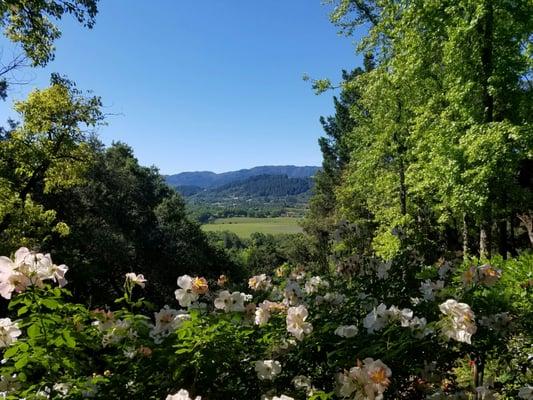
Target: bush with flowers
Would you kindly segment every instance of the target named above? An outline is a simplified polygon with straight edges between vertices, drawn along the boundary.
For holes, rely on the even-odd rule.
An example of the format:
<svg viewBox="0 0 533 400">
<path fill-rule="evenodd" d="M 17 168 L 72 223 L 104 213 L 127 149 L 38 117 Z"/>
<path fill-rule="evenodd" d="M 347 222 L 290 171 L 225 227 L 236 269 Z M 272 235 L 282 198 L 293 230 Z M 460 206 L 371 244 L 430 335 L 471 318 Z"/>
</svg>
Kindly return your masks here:
<svg viewBox="0 0 533 400">
<path fill-rule="evenodd" d="M 7 399 L 254 399 L 276 400 L 309 399 L 528 399 L 533 398 L 531 359 L 533 256 L 527 253 L 513 260 L 494 259 L 489 262 L 449 262 L 441 260 L 434 266 L 417 265 L 416 261 L 399 258 L 387 264 L 374 258 L 360 257 L 323 274 L 283 265 L 271 276 L 264 274 L 251 277 L 247 282 L 232 282 L 222 276 L 216 281 L 185 275 L 177 278 L 176 302 L 159 310 L 142 297 L 143 288 L 151 282 L 132 272 L 125 275 L 124 294 L 111 309 L 93 309 L 71 302 L 66 280 L 67 266 L 54 264 L 49 254 L 36 253 L 22 247 L 10 258 L 0 257 L 0 295 L 9 302 L 9 316 L 0 320 L 0 346 L 2 354 L 0 392 Z"/>
</svg>

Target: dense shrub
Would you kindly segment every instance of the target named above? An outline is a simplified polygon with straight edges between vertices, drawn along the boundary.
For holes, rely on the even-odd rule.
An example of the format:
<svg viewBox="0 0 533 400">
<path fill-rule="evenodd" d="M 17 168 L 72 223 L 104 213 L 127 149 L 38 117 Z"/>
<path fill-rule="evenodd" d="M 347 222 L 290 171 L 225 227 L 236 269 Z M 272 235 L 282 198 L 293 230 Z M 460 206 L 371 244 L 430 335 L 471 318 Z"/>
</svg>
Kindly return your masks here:
<svg viewBox="0 0 533 400">
<path fill-rule="evenodd" d="M 475 261 L 454 264 L 443 260 L 432 266 L 382 262 L 370 258 L 355 260 L 349 273 L 344 269 L 319 276 L 303 269 L 283 265 L 271 276 L 262 274 L 251 277 L 246 284 L 229 282 L 223 275 L 217 281 L 185 275 L 178 278 L 174 304 L 158 311 L 139 295 L 151 284 L 141 275 L 129 272 L 125 278 L 123 296 L 117 299 L 113 310 L 93 309 L 69 302 L 70 292 L 64 288 L 67 266 L 53 264 L 49 255 L 33 253 L 21 247 L 12 259 L 0 258 L 0 295 L 9 300 L 10 316 L 0 320 L 0 345 L 3 351 L 0 388 L 7 399 L 76 399 L 80 398 L 123 399 L 187 399 L 196 396 L 206 399 L 366 399 L 471 398 L 530 399 L 532 395 L 530 364 L 532 320 L 532 254 L 525 254 L 514 260 L 495 259 L 483 265 Z M 406 285 L 405 277 L 414 273 L 416 284 Z"/>
</svg>

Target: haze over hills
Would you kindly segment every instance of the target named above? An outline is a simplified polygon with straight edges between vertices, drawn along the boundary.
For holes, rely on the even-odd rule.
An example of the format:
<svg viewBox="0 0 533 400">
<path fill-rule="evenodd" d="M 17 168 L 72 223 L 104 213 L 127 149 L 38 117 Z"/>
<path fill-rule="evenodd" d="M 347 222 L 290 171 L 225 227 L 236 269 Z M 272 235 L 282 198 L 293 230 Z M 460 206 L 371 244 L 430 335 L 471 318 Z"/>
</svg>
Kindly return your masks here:
<svg viewBox="0 0 533 400">
<path fill-rule="evenodd" d="M 187 187 L 214 188 L 244 180 L 252 177 L 264 175 L 284 175 L 290 178 L 311 178 L 320 168 L 316 166 L 297 166 L 289 165 L 287 166 L 260 166 L 248 169 L 243 169 L 236 171 L 232 171 L 221 173 L 216 173 L 209 171 L 204 171 L 184 172 L 172 175 L 165 176 L 166 181 L 170 186 L 177 187 Z"/>
</svg>

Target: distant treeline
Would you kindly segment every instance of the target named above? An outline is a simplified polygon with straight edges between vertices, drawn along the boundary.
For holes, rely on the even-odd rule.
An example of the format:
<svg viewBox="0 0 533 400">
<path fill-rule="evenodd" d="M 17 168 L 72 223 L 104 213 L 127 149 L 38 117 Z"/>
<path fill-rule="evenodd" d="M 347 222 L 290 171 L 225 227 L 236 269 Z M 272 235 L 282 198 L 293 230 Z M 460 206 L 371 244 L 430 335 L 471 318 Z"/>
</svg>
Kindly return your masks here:
<svg viewBox="0 0 533 400">
<path fill-rule="evenodd" d="M 186 205 L 191 219 L 195 220 L 203 224 L 211 222 L 218 218 L 241 217 L 263 218 L 287 216 L 290 217 L 303 217 L 307 209 L 306 204 L 296 203 L 291 204 L 288 200 L 270 203 L 258 202 L 240 202 L 234 205 L 217 205 L 197 203 Z"/>
</svg>

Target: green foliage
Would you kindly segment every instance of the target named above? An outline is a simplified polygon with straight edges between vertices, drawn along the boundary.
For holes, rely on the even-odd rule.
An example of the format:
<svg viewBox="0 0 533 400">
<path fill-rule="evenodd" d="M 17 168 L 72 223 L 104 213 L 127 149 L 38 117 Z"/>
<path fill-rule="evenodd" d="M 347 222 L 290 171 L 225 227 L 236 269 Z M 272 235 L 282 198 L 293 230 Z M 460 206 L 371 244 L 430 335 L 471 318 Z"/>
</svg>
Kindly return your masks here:
<svg viewBox="0 0 533 400">
<path fill-rule="evenodd" d="M 75 0 L 71 1 L 61 0 L 40 0 L 36 1 L 14 0 L 5 0 L 0 3 L 0 26 L 9 40 L 20 45 L 24 54 L 16 57 L 11 60 L 3 60 L 0 70 L 0 98 L 5 100 L 10 82 L 7 76 L 22 67 L 26 66 L 27 60 L 34 66 L 43 67 L 54 59 L 54 42 L 61 36 L 61 32 L 54 22 L 61 19 L 65 14 L 71 14 L 80 23 L 89 28 L 94 26 L 98 0 Z"/>
<path fill-rule="evenodd" d="M 218 218 L 237 217 L 252 217 L 259 218 L 268 217 L 295 216 L 299 217 L 305 214 L 308 200 L 312 192 L 313 180 L 309 178 L 292 178 L 282 174 L 278 175 L 272 175 L 262 174 L 231 182 L 223 185 L 205 189 L 194 186 L 179 186 L 175 187 L 178 192 L 184 196 L 191 216 L 202 223 L 210 222 Z"/>
<path fill-rule="evenodd" d="M 255 291 L 251 305 L 243 311 L 225 312 L 212 306 L 213 299 L 222 294 L 213 287 L 199 299 L 202 305 L 179 311 L 164 308 L 154 321 L 146 313 L 154 307 L 138 295 L 143 290 L 132 281 L 126 281 L 124 295 L 115 302 L 115 311 L 89 310 L 86 306 L 73 303 L 69 291 L 48 285 L 28 287 L 9 302 L 9 311 L 22 334 L 3 350 L 3 362 L 0 371 L 8 399 L 22 398 L 37 399 L 46 393 L 53 399 L 105 398 L 128 399 L 160 399 L 183 388 L 205 399 L 250 398 L 286 394 L 295 399 L 339 399 L 340 382 L 335 378 L 368 357 L 381 360 L 393 371 L 389 383 L 385 383 L 385 396 L 397 399 L 421 398 L 444 391 L 451 395 L 473 396 L 476 387 L 472 377 L 474 365 L 484 370 L 486 387 L 499 393 L 502 399 L 516 399 L 518 391 L 532 379 L 528 369 L 530 346 L 528 335 L 531 329 L 532 276 L 533 256 L 528 253 L 510 261 L 497 258 L 491 260 L 490 268 L 501 268 L 502 278 L 485 282 L 481 277 L 463 284 L 465 273 L 471 266 L 479 271 L 476 260 L 459 264 L 444 262 L 428 266 L 398 260 L 388 266 L 372 258 L 365 259 L 350 274 L 335 272 L 313 277 L 301 269 L 282 268 L 271 279 L 272 288 Z M 450 297 L 466 302 L 474 310 L 476 329 L 469 344 L 447 339 L 442 332 L 447 323 L 437 305 Z M 313 329 L 298 340 L 288 333 L 285 312 L 292 301 L 305 304 Z M 396 311 L 428 319 L 421 327 L 405 325 L 399 317 L 392 316 L 371 331 L 371 315 L 378 303 L 398 306 Z M 278 361 L 281 369 L 271 380 L 258 378 L 255 363 L 264 360 Z M 421 299 L 418 285 L 428 279 L 443 279 L 445 286 L 433 292 L 435 299 Z M 266 299 L 273 300 L 270 318 L 262 325 L 253 322 L 257 304 Z M 298 299 L 286 297 L 283 306 L 281 293 L 290 285 L 306 287 Z M 335 332 L 341 325 L 355 325 L 359 331 L 349 337 L 340 336 Z M 172 322 L 177 314 L 183 318 L 161 334 L 156 328 Z"/>
<path fill-rule="evenodd" d="M 149 294 L 150 300 L 162 305 L 172 299 L 176 276 L 187 270 L 213 277 L 221 273 L 230 274 L 235 271 L 235 266 L 221 253 L 210 247 L 199 225 L 190 221 L 186 215 L 185 205 L 181 197 L 165 184 L 163 179 L 156 169 L 140 166 L 130 147 L 121 143 L 116 143 L 105 149 L 97 142 L 92 142 L 93 162 L 85 174 L 85 183 L 48 195 L 46 200 L 49 207 L 57 210 L 70 229 L 70 234 L 65 237 L 54 235 L 47 245 L 54 248 L 56 254 L 68 264 L 76 266 L 71 272 L 74 277 L 73 293 L 80 299 L 99 305 L 108 304 L 121 290 L 123 275 L 133 269 L 144 274 L 152 283 Z"/>
<path fill-rule="evenodd" d="M 530 127 L 531 87 L 527 82 L 531 72 L 531 37 L 533 26 L 530 19 L 523 17 L 533 11 L 530 2 L 477 1 L 410 3 L 338 0 L 330 18 L 349 34 L 356 27 L 364 24 L 370 29 L 358 48 L 377 56 L 373 68 L 350 78 L 343 86 L 358 95 L 355 102 L 348 104 L 353 127 L 344 135 L 344 147 L 348 149 L 349 165 L 343 168 L 342 181 L 334 185 L 336 197 L 333 202 L 330 196 L 325 204 L 335 204 L 334 221 L 344 220 L 373 229 L 373 252 L 389 260 L 408 246 L 415 246 L 421 255 L 431 260 L 444 250 L 461 249 L 467 257 L 477 245 L 480 256 L 487 257 L 496 249 L 504 256 L 519 249 L 513 237 L 524 233 L 519 226 L 518 214 L 527 213 L 531 203 L 532 188 L 530 179 L 518 179 L 531 158 L 533 132 Z M 324 202 L 324 191 L 319 190 L 312 203 Z M 324 152 L 324 164 L 329 163 L 331 151 Z M 312 215 L 311 221 L 321 219 Z M 337 109 L 337 118 L 342 115 Z"/>
<path fill-rule="evenodd" d="M 263 198 L 267 201 L 271 198 L 276 198 L 281 197 L 298 195 L 309 191 L 312 186 L 312 182 L 311 178 L 291 178 L 286 175 L 258 175 L 249 178 L 243 181 L 233 182 L 210 190 L 220 196 L 251 197 Z"/>
<path fill-rule="evenodd" d="M 314 250 L 308 238 L 302 234 L 279 234 L 273 235 L 260 232 L 252 232 L 249 238 L 243 238 L 230 231 L 212 231 L 207 233 L 211 245 L 212 245 L 225 253 L 235 264 L 239 265 L 242 272 L 248 274 L 271 273 L 276 269 L 287 263 L 294 266 L 301 266 L 313 263 L 316 257 Z"/>
<path fill-rule="evenodd" d="M 100 98 L 83 96 L 69 81 L 53 75 L 51 88 L 35 91 L 14 106 L 22 121 L 0 131 L 0 250 L 7 254 L 20 244 L 51 250 L 70 266 L 72 294 L 42 282 L 55 279 L 59 267 L 46 265 L 47 256 L 0 260 L 0 292 L 9 301 L 8 317 L 0 321 L 2 356 L 0 388 L 9 399 L 72 398 L 160 399 L 183 388 L 205 399 L 251 399 L 285 394 L 297 399 L 373 398 L 382 394 L 397 399 L 460 397 L 479 398 L 478 390 L 493 390 L 502 399 L 514 399 L 533 378 L 529 366 L 531 356 L 533 255 L 525 251 L 509 260 L 524 247 L 524 231 L 517 226 L 517 215 L 530 232 L 532 188 L 527 169 L 531 165 L 533 140 L 531 91 L 533 12 L 531 1 L 439 1 L 417 2 L 337 0 L 331 18 L 346 34 L 363 24 L 370 29 L 358 48 L 366 53 L 365 67 L 343 75 L 334 116 L 320 119 L 326 134 L 319 142 L 324 158 L 305 227 L 312 241 L 303 235 L 275 236 L 255 233 L 245 240 L 230 232 L 203 234 L 199 225 L 188 220 L 184 200 L 166 185 L 156 169 L 141 167 L 128 146 L 118 143 L 106 148 L 89 134 L 102 120 Z M 96 1 L 12 1 L 0 2 L 0 21 L 10 39 L 20 44 L 34 65 L 44 66 L 53 56 L 53 42 L 60 34 L 50 19 L 69 13 L 91 28 L 96 12 Z M 284 203 L 252 204 L 255 213 L 281 213 L 291 206 L 301 209 L 310 181 L 264 176 L 213 190 L 225 198 L 259 193 L 262 202 L 289 193 L 292 197 Z M 137 297 L 144 280 L 122 282 L 124 274 L 134 270 L 148 277 L 147 300 Z M 263 359 L 279 363 L 279 370 L 268 379 L 260 379 Z M 336 88 L 328 79 L 312 80 L 313 89 L 319 93 Z M 176 298 L 184 310 L 162 309 L 150 318 L 156 304 L 174 304 Z M 195 210 L 204 221 L 220 215 L 207 207 Z M 204 275 L 210 280 L 181 276 L 175 293 L 175 278 L 187 272 Z M 90 310 L 86 304 L 105 305 L 105 309 Z M 254 289 L 253 297 L 233 290 Z M 479 258 L 469 257 L 475 245 L 479 248 Z M 5 95 L 6 81 L 0 81 L 0 97 Z M 193 296 L 192 305 L 182 304 L 184 296 Z M 245 273 L 262 274 L 247 281 Z M 497 244 L 500 255 L 489 258 Z M 240 214 L 241 204 L 228 212 Z M 490 235 L 499 232 L 498 244 Z M 194 188 L 190 196 L 202 197 Z"/>
<path fill-rule="evenodd" d="M 32 91 L 27 100 L 15 103 L 15 109 L 22 119 L 21 123 L 12 127 L 0 143 L 0 179 L 2 202 L 0 209 L 0 235 L 4 251 L 12 249 L 20 243 L 32 246 L 40 246 L 52 230 L 66 232 L 64 224 L 57 220 L 56 210 L 48 207 L 43 203 L 43 196 L 83 183 L 83 175 L 91 161 L 91 152 L 86 142 L 89 129 L 102 121 L 99 97 L 85 97 L 67 80 L 54 76 L 52 80 L 52 86 L 47 89 Z"/>
<path fill-rule="evenodd" d="M 199 226 L 187 218 L 184 202 L 176 192 L 167 186 L 156 169 L 140 167 L 129 146 L 118 143 L 107 149 L 92 135 L 91 129 L 102 123 L 101 102 L 98 97 L 86 97 L 67 80 L 54 74 L 51 88 L 32 92 L 26 101 L 16 103 L 15 108 L 22 121 L 1 132 L 0 148 L 0 249 L 9 254 L 18 245 L 42 249 L 54 248 L 57 255 L 75 267 L 71 272 L 77 283 L 71 287 L 76 298 L 94 304 L 109 304 L 120 291 L 122 276 L 133 268 L 145 273 L 153 283 L 151 299 L 159 304 L 172 298 L 175 276 L 186 268 L 210 276 L 217 276 L 221 273 L 231 274 L 237 268 L 223 254 L 210 247 Z"/>
<path fill-rule="evenodd" d="M 90 28 L 94 25 L 94 19 L 97 13 L 97 0 L 78 0 L 72 1 L 56 0 L 28 1 L 18 0 L 8 0 L 0 3 L 0 26 L 4 27 L 6 36 L 14 42 L 20 43 L 24 51 L 34 66 L 43 66 L 53 59 L 54 41 L 60 37 L 61 33 L 50 19 L 59 20 L 65 14 L 71 14 L 81 23 Z"/>
<path fill-rule="evenodd" d="M 283 217 L 302 218 L 305 214 L 307 210 L 307 199 L 303 200 L 296 197 L 288 197 L 281 200 L 281 199 L 269 202 L 265 202 L 260 200 L 242 200 L 230 202 L 228 198 L 224 199 L 223 204 L 215 203 L 207 203 L 202 200 L 195 202 L 190 199 L 185 198 L 188 214 L 191 218 L 202 224 L 211 223 L 219 219 L 242 217 L 243 218 L 270 218 Z"/>
<path fill-rule="evenodd" d="M 350 108 L 358 106 L 359 92 L 354 86 L 349 84 L 351 80 L 365 71 L 359 68 L 350 73 L 343 71 L 342 76 L 344 82 L 339 98 L 334 97 L 335 115 L 326 118 L 321 117 L 320 121 L 327 136 L 319 138 L 319 143 L 323 158 L 322 168 L 315 176 L 315 182 L 314 193 L 309 205 L 309 211 L 306 216 L 303 226 L 305 230 L 314 240 L 317 252 L 321 257 L 320 262 L 324 267 L 327 263 L 326 255 L 330 252 L 331 236 L 336 223 L 337 202 L 335 196 L 335 191 L 341 183 L 341 178 L 350 159 L 350 149 L 347 138 L 357 124 L 357 120 L 350 115 Z"/>
<path fill-rule="evenodd" d="M 9 303 L 9 308 L 14 311 L 19 319 L 19 327 L 27 332 L 27 340 L 17 342 L 2 354 L 8 363 L 2 371 L 2 377 L 17 376 L 18 386 L 24 386 L 16 395 L 31 399 L 40 397 L 36 394 L 43 389 L 42 382 L 57 382 L 68 377 L 75 377 L 79 374 L 90 374 L 95 367 L 91 358 L 91 352 L 98 350 L 95 341 L 96 335 L 91 329 L 85 330 L 81 329 L 84 324 L 90 323 L 90 316 L 88 311 L 85 307 L 66 301 L 70 294 L 66 289 L 52 288 L 48 286 L 43 289 L 32 289 L 19 295 Z M 20 398 L 16 396 L 10 398 Z"/>
<path fill-rule="evenodd" d="M 218 316 L 206 317 L 192 313 L 190 322 L 184 324 L 177 334 L 177 342 L 171 347 L 175 354 L 173 362 L 175 382 L 175 392 L 182 387 L 188 386 L 202 392 L 205 397 L 216 399 L 247 397 L 252 397 L 260 390 L 260 386 L 254 377 L 253 364 L 250 359 L 243 358 L 243 354 L 251 356 L 263 353 L 267 345 L 273 339 L 261 337 L 260 333 L 251 326 L 243 323 L 242 318 L 238 315 L 230 316 L 226 318 Z"/>
</svg>

